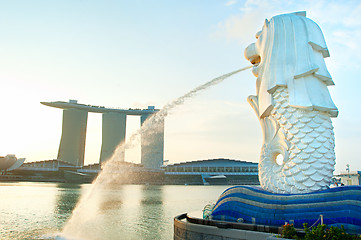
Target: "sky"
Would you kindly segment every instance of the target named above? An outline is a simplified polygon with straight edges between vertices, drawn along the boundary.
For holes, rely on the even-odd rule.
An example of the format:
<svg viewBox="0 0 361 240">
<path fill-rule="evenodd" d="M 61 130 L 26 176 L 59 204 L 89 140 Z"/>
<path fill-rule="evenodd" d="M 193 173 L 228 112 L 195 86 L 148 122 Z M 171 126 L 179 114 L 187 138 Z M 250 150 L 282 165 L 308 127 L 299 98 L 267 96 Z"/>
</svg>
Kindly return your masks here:
<svg viewBox="0 0 361 240">
<path fill-rule="evenodd" d="M 350 171 L 361 170 L 361 113 L 359 109 L 361 83 L 360 79 L 361 67 L 360 41 L 361 37 L 361 2 L 356 0 L 342 1 L 311 1 L 221 0 L 177 1 L 155 0 L 116 1 L 72 0 L 53 1 L 43 0 L 18 0 L 10 1 L 0 0 L 0 110 L 0 156 L 14 153 L 18 157 L 25 157 L 27 162 L 56 159 L 61 136 L 62 120 L 62 110 L 41 105 L 40 101 L 67 101 L 75 98 L 79 103 L 122 108 L 146 108 L 150 105 L 160 108 L 165 104 L 213 78 L 249 65 L 243 54 L 245 47 L 255 41 L 255 33 L 260 30 L 265 19 L 279 14 L 303 11 L 322 28 L 331 56 L 325 62 L 336 85 L 329 88 L 333 99 L 341 114 L 333 120 L 336 142 L 336 173 L 345 170 L 346 164 L 350 164 Z M 226 158 L 258 162 L 262 143 L 262 134 L 258 119 L 246 100 L 247 96 L 255 94 L 255 76 L 248 70 L 236 75 L 186 101 L 183 105 L 173 109 L 165 121 L 165 158 L 169 163 L 216 158 Z M 101 142 L 101 114 L 90 113 L 88 117 L 85 164 L 99 162 Z M 140 118 L 128 116 L 127 125 L 127 138 L 140 127 Z M 126 151 L 126 161 L 140 163 L 140 146 Z"/>
</svg>

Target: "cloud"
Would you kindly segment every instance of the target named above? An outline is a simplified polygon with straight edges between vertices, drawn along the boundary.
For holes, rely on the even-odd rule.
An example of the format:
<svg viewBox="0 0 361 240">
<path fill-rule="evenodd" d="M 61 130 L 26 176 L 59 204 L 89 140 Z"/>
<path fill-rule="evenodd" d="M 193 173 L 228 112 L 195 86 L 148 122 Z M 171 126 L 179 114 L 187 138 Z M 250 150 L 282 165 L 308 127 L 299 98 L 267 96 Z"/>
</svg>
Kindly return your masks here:
<svg viewBox="0 0 361 240">
<path fill-rule="evenodd" d="M 224 5 L 229 6 L 236 4 L 238 2 L 235 0 L 231 0 L 229 1 Z"/>
<path fill-rule="evenodd" d="M 226 39 L 228 41 L 236 41 L 243 45 L 248 44 L 255 41 L 255 35 L 261 28 L 265 19 L 270 17 L 274 15 L 275 11 L 274 12 L 275 7 L 270 1 L 260 0 L 247 0 L 239 9 L 239 13 L 230 16 L 226 19 L 218 23 L 213 34 L 213 37 L 222 39 Z"/>
<path fill-rule="evenodd" d="M 225 20 L 217 24 L 216 30 L 213 35 L 214 37 L 222 39 L 223 37 L 229 41 L 236 41 L 242 44 L 247 44 L 255 41 L 255 33 L 259 31 L 263 20 L 260 20 L 258 13 L 254 12 L 248 12 L 242 15 L 240 14 L 231 16 Z"/>
<path fill-rule="evenodd" d="M 258 0 L 246 0 L 244 4 L 240 9 L 243 12 L 253 11 L 257 11 L 261 10 L 261 12 L 264 12 L 268 10 L 280 9 L 286 5 L 292 5 L 296 4 L 292 1 L 282 1 L 284 0 L 278 1 Z"/>
<path fill-rule="evenodd" d="M 213 36 L 219 39 L 224 39 L 227 41 L 235 41 L 242 45 L 247 45 L 255 41 L 254 35 L 262 26 L 265 18 L 270 18 L 275 15 L 300 11 L 306 11 L 308 17 L 316 22 L 321 27 L 332 56 L 338 59 L 348 60 L 343 63 L 336 64 L 336 68 L 344 67 L 347 62 L 351 61 L 360 68 L 361 62 L 361 55 L 353 54 L 359 51 L 360 47 L 361 27 L 361 1 L 355 1 L 344 2 L 336 1 L 327 1 L 321 0 L 316 2 L 312 1 L 285 1 L 247 0 L 239 7 L 239 13 L 230 16 L 217 24 Z"/>
<path fill-rule="evenodd" d="M 332 36 L 334 37 L 334 41 L 339 44 L 343 46 L 352 50 L 359 50 L 360 46 L 359 40 L 361 37 L 361 30 L 357 31 L 356 29 L 355 31 L 349 30 L 339 30 L 334 32 L 333 32 Z"/>
<path fill-rule="evenodd" d="M 352 27 L 360 27 L 361 25 L 360 17 L 361 15 L 361 1 L 360 3 L 359 1 L 358 6 L 353 6 L 355 7 L 351 9 L 347 9 L 349 10 L 348 15 L 344 20 L 344 22 L 345 26 Z"/>
<path fill-rule="evenodd" d="M 322 1 L 310 10 L 308 15 L 312 19 L 320 26 L 325 36 L 326 42 L 331 54 L 331 59 L 329 67 L 333 68 L 334 70 L 354 68 L 361 68 L 361 55 L 355 53 L 360 51 L 361 25 L 361 2 L 351 1 L 346 4 L 342 2 L 334 2 Z"/>
<path fill-rule="evenodd" d="M 227 6 L 231 6 L 237 3 L 237 1 L 235 0 L 231 0 L 227 2 L 226 3 L 225 5 Z"/>
</svg>

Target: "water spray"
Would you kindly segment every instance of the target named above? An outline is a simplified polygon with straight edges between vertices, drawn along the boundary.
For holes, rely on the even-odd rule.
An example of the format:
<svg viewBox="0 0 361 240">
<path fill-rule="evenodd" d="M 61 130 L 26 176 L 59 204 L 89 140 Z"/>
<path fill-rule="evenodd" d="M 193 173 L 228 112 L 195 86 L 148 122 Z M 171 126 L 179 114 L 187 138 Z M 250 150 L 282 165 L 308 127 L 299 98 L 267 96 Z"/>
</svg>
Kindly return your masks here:
<svg viewBox="0 0 361 240">
<path fill-rule="evenodd" d="M 129 141 L 128 141 L 120 146 L 118 146 L 114 153 L 113 157 L 110 159 L 114 159 L 119 153 L 123 152 L 127 149 L 133 147 L 136 142 L 136 140 L 141 134 L 145 134 L 150 128 L 151 125 L 153 129 L 156 129 L 159 122 L 163 120 L 169 113 L 169 111 L 180 105 L 184 103 L 185 100 L 190 98 L 194 96 L 200 92 L 207 89 L 212 86 L 216 85 L 222 82 L 229 77 L 238 73 L 245 70 L 252 68 L 252 65 L 234 71 L 215 78 L 208 82 L 197 87 L 180 97 L 168 103 L 158 112 L 154 114 L 145 121 L 140 129 L 130 137 Z"/>
<path fill-rule="evenodd" d="M 126 143 L 122 143 L 118 145 L 113 155 L 102 167 L 102 171 L 98 174 L 97 178 L 93 181 L 92 186 L 88 193 L 82 196 L 72 213 L 72 215 L 66 224 L 61 235 L 66 238 L 81 238 L 90 234 L 86 231 L 91 230 L 91 226 L 87 228 L 88 223 L 92 222 L 92 219 L 96 218 L 98 211 L 97 207 L 101 193 L 108 184 L 116 182 L 123 177 L 124 169 L 121 169 L 122 165 L 118 163 L 123 162 L 116 156 L 135 145 L 136 141 L 141 134 L 149 134 L 151 130 L 156 130 L 159 123 L 163 121 L 165 117 L 169 114 L 169 111 L 184 103 L 185 100 L 194 96 L 198 93 L 222 82 L 226 79 L 242 71 L 252 68 L 252 66 L 248 66 L 243 68 L 242 68 L 215 78 L 208 82 L 197 87 L 180 97 L 168 103 L 158 112 L 154 114 L 145 121 L 140 129 L 134 133 Z"/>
</svg>

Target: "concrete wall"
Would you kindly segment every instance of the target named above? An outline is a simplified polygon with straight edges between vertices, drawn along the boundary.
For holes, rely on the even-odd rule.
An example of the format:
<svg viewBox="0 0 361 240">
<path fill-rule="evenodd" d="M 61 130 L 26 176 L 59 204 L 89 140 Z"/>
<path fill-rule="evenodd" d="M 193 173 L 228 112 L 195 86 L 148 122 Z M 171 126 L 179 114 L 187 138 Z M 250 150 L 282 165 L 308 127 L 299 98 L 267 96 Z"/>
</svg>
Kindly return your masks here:
<svg viewBox="0 0 361 240">
<path fill-rule="evenodd" d="M 113 154 L 115 150 L 119 144 L 125 141 L 126 133 L 126 113 L 118 113 L 111 112 L 107 113 L 102 113 L 102 142 L 100 159 L 100 163 L 101 163 L 109 159 Z M 117 152 L 117 157 L 122 161 L 124 161 L 125 155 L 124 151 L 122 152 Z"/>
<path fill-rule="evenodd" d="M 88 112 L 86 111 L 75 109 L 64 109 L 63 113 L 62 134 L 58 154 L 58 159 L 64 161 L 68 162 L 76 166 L 84 166 L 84 157 L 86 137 L 87 120 Z"/>
<path fill-rule="evenodd" d="M 164 153 L 164 119 L 159 120 L 142 131 L 141 138 L 141 163 L 145 168 L 159 169 L 163 163 Z M 147 114 L 141 115 L 141 124 L 143 127 L 144 121 L 152 115 Z"/>
<path fill-rule="evenodd" d="M 210 240 L 264 240 L 271 239 L 269 238 L 276 234 L 253 231 L 248 231 L 246 230 L 221 228 L 217 227 L 191 223 L 184 220 L 183 221 L 178 218 L 179 216 L 174 219 L 174 240 L 201 240 L 205 239 Z"/>
</svg>

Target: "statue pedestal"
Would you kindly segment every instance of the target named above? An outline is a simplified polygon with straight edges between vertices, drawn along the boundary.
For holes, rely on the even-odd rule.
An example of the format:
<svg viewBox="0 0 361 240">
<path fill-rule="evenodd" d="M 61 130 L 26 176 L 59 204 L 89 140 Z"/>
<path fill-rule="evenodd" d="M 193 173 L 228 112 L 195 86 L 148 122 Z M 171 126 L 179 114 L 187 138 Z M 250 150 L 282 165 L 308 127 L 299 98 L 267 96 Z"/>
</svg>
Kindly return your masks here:
<svg viewBox="0 0 361 240">
<path fill-rule="evenodd" d="M 309 228 L 310 227 L 321 223 L 321 214 L 323 217 L 323 223 L 329 226 L 335 226 L 340 227 L 342 224 L 348 233 L 355 234 L 361 232 L 361 186 L 348 186 L 333 188 L 316 192 L 301 194 L 275 194 L 264 190 L 258 187 L 242 186 L 238 186 L 226 189 L 219 198 L 210 217 L 212 220 L 216 220 L 275 226 L 281 226 L 286 223 L 293 224 L 297 228 L 303 228 L 303 223 L 308 223 Z"/>
</svg>

